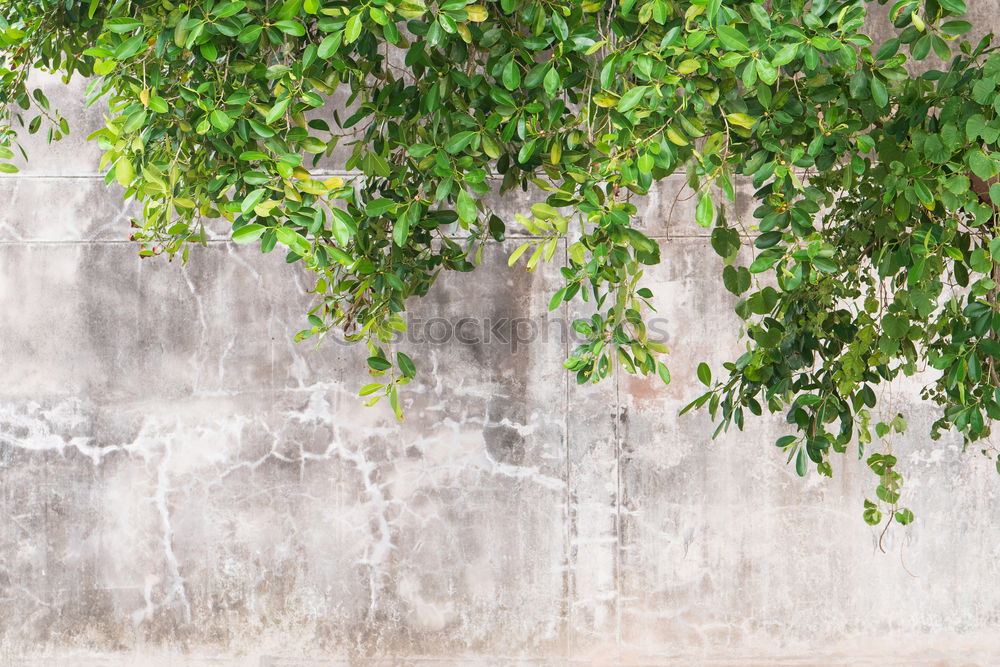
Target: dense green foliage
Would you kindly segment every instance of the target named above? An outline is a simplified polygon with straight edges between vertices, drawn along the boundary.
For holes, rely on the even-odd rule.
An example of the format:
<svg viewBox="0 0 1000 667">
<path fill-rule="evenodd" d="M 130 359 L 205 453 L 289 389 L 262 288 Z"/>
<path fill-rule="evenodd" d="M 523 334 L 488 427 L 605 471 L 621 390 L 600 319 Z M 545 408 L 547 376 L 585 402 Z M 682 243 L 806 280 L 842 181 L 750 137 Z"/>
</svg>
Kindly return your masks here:
<svg viewBox="0 0 1000 667">
<path fill-rule="evenodd" d="M 877 45 L 865 34 L 867 3 L 862 0 L 549 0 L 350 2 L 339 0 L 7 0 L 0 11 L 0 99 L 9 113 L 9 126 L 0 127 L 0 157 L 12 158 L 16 130 L 69 131 L 25 78 L 30 68 L 92 77 L 90 97 L 110 104 L 108 125 L 95 134 L 108 175 L 144 206 L 137 232 L 143 254 L 186 254 L 210 217 L 230 221 L 235 242 L 285 247 L 289 259 L 316 273 L 316 302 L 302 339 L 334 329 L 369 344 L 374 381 L 361 394 L 389 398 L 398 412 L 397 389 L 416 373 L 410 358 L 385 352 L 409 296 L 425 294 L 441 270 L 472 271 L 482 246 L 517 224 L 535 235 L 509 257 L 530 269 L 554 258 L 560 239 L 569 239 L 569 260 L 551 306 L 575 299 L 590 301 L 595 315 L 573 325 L 587 339 L 565 363 L 581 383 L 606 377 L 615 363 L 628 372 L 669 378 L 662 345 L 648 340 L 643 320 L 651 293 L 641 282 L 644 267 L 659 262 L 659 245 L 636 229 L 634 197 L 679 170 L 698 194 L 697 222 L 712 229 L 712 246 L 724 260 L 723 282 L 739 299 L 736 312 L 746 321 L 746 352 L 714 383 L 706 365 L 698 373 L 710 390 L 691 405 L 707 406 L 722 428 L 743 427 L 746 413 L 784 412 L 793 433 L 777 441 L 803 475 L 811 462 L 829 475 L 831 454 L 905 428 L 902 418 L 870 424 L 878 384 L 928 369 L 927 397 L 943 409 L 933 431 L 954 427 L 971 443 L 990 435 L 990 420 L 1000 416 L 995 268 L 1000 250 L 994 231 L 1000 132 L 1000 61 L 989 41 L 966 43 L 963 0 L 899 0 L 889 10 L 899 36 Z M 879 478 L 878 501 L 866 504 L 865 519 L 878 524 L 886 507 L 901 524 L 913 519 L 898 503 L 902 481 L 890 453 L 867 458 Z M 501 220 L 483 196 L 520 187 L 539 192 L 537 203 L 514 220 Z M 753 220 L 727 220 L 716 196 L 732 198 L 739 178 L 756 190 Z M 316 177 L 318 161 L 340 143 L 350 150 L 341 177 Z M 907 64 L 929 58 L 920 76 L 908 74 Z"/>
</svg>

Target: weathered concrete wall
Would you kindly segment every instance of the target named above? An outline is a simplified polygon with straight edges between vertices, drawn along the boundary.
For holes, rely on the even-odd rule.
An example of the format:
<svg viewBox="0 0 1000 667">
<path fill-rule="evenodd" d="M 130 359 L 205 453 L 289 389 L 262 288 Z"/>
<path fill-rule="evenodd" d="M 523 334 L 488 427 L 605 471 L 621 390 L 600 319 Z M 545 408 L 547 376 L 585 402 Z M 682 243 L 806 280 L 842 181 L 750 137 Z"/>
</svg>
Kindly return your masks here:
<svg viewBox="0 0 1000 667">
<path fill-rule="evenodd" d="M 475 274 L 447 277 L 410 312 L 427 341 L 402 343 L 422 372 L 404 399 L 407 420 L 398 425 L 384 406 L 365 410 L 353 393 L 365 382 L 362 350 L 330 343 L 319 350 L 290 342 L 309 303 L 298 267 L 222 241 L 194 251 L 187 267 L 138 258 L 128 241 L 128 208 L 97 173 L 98 152 L 81 140 L 101 119 L 72 105 L 82 91 L 59 94 L 75 123 L 73 138 L 50 148 L 37 147 L 23 172 L 0 183 L 0 665 L 234 665 L 282 667 L 343 664 L 686 663 L 703 664 L 996 664 L 1000 658 L 1000 578 L 997 475 L 990 461 L 925 436 L 934 411 L 918 406 L 913 387 L 886 394 L 888 414 L 905 409 L 914 421 L 909 435 L 894 442 L 917 523 L 888 531 L 881 554 L 878 533 L 861 522 L 862 498 L 872 495 L 873 476 L 850 456 L 835 459 L 835 477 L 798 479 L 771 444 L 784 431 L 775 419 L 712 442 L 706 415 L 676 416 L 679 408 L 698 393 L 693 368 L 703 359 L 717 366 L 739 353 L 731 299 L 718 282 L 718 265 L 686 202 L 670 209 L 680 182 L 667 183 L 646 205 L 643 224 L 662 243 L 664 263 L 648 273 L 672 353 L 672 386 L 620 376 L 599 386 L 577 387 L 559 365 L 571 344 L 552 326 L 572 315 L 545 307 L 558 277 L 551 266 L 532 275 L 505 267 L 508 246 L 491 250 Z M 482 323 L 523 316 L 520 332 L 549 331 L 514 346 L 508 324 L 485 341 L 483 328 L 465 328 L 465 341 L 440 339 L 466 315 Z"/>
</svg>

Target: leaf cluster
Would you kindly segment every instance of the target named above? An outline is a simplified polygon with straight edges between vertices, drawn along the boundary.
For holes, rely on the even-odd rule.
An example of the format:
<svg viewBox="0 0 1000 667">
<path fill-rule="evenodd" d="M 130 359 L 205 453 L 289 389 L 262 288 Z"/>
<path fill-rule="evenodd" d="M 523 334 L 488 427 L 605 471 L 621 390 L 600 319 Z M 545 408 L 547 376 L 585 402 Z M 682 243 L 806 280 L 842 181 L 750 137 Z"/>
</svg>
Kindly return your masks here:
<svg viewBox="0 0 1000 667">
<path fill-rule="evenodd" d="M 879 387 L 901 375 L 933 371 L 925 396 L 943 408 L 933 434 L 953 427 L 970 442 L 985 439 L 1000 411 L 997 212 L 1000 168 L 1000 59 L 989 37 L 971 45 L 963 0 L 896 0 L 888 12 L 897 35 L 878 45 L 865 33 L 868 5 L 864 0 L 484 0 L 366 0 L 38 0 L 8 2 L 0 11 L 0 159 L 12 158 L 18 130 L 34 132 L 47 122 L 54 139 L 69 129 L 26 78 L 31 69 L 90 77 L 89 99 L 108 103 L 107 125 L 90 137 L 105 151 L 101 166 L 143 209 L 135 224 L 141 255 L 187 256 L 191 245 L 207 239 L 206 227 L 223 220 L 235 241 L 282 252 L 315 276 L 315 305 L 299 340 L 337 331 L 370 347 L 369 370 L 379 378 L 360 392 L 376 400 L 386 395 L 399 414 L 398 388 L 417 371 L 409 356 L 389 349 L 408 299 L 426 294 L 441 271 L 472 272 L 486 244 L 504 240 L 509 225 L 531 237 L 509 256 L 528 270 L 565 257 L 549 308 L 580 299 L 592 314 L 573 323 L 584 339 L 564 363 L 581 383 L 605 378 L 615 369 L 670 380 L 665 347 L 649 338 L 645 322 L 655 295 L 641 283 L 645 267 L 660 262 L 660 244 L 644 232 L 636 205 L 659 181 L 681 172 L 696 195 L 695 222 L 711 230 L 711 246 L 723 261 L 722 282 L 738 299 L 735 312 L 745 321 L 746 350 L 715 383 L 706 365 L 697 374 L 709 389 L 688 407 L 708 406 L 720 431 L 766 411 L 784 413 L 793 434 L 777 441 L 803 476 L 811 464 L 831 475 L 830 455 L 856 443 L 860 457 L 873 440 L 870 425 Z M 490 195 L 516 189 L 533 193 L 536 203 L 510 221 L 497 214 Z M 889 459 L 868 457 L 880 480 L 879 501 L 895 508 L 901 479 Z M 741 187 L 754 193 L 752 220 L 729 220 L 725 204 Z M 913 520 L 909 510 L 893 510 L 901 524 Z M 874 502 L 865 519 L 882 516 Z"/>
</svg>

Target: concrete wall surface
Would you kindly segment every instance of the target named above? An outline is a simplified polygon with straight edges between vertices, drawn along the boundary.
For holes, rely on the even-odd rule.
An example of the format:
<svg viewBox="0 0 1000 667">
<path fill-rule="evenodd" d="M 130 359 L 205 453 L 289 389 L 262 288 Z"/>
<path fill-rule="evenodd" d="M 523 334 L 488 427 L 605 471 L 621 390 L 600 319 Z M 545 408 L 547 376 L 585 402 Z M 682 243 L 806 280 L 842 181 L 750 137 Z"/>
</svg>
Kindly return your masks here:
<svg viewBox="0 0 1000 667">
<path fill-rule="evenodd" d="M 307 278 L 280 256 L 220 240 L 193 250 L 187 266 L 146 258 L 126 239 L 132 207 L 98 173 L 99 150 L 82 139 L 103 121 L 81 107 L 82 83 L 51 94 L 74 122 L 72 137 L 52 147 L 36 146 L 22 173 L 0 179 L 0 667 L 82 666 L 309 667 L 340 665 L 575 664 L 836 665 L 1000 664 L 1000 477 L 990 462 L 950 438 L 933 443 L 927 435 L 935 410 L 919 403 L 917 385 L 896 386 L 883 395 L 885 414 L 908 413 L 911 429 L 892 443 L 917 522 L 882 533 L 861 521 L 862 499 L 874 496 L 875 477 L 851 455 L 834 458 L 834 478 L 798 477 L 771 443 L 786 432 L 775 418 L 713 440 L 706 414 L 676 415 L 699 392 L 694 369 L 702 359 L 717 368 L 740 353 L 733 300 L 720 284 L 720 264 L 684 200 L 680 180 L 669 180 L 642 205 L 643 226 L 662 246 L 663 263 L 647 272 L 675 380 L 669 387 L 621 374 L 599 385 L 578 387 L 560 364 L 574 342 L 561 333 L 572 312 L 546 310 L 559 278 L 554 264 L 531 274 L 505 266 L 517 238 L 488 250 L 476 273 L 443 277 L 429 296 L 411 303 L 412 339 L 400 343 L 421 371 L 402 399 L 407 419 L 398 424 L 386 406 L 364 409 L 355 393 L 366 381 L 363 350 L 331 342 L 319 349 L 290 340 L 305 324 Z M 995 1 L 972 0 L 980 26 L 997 22 Z M 733 213 L 748 216 L 752 203 L 743 191 Z"/>
</svg>

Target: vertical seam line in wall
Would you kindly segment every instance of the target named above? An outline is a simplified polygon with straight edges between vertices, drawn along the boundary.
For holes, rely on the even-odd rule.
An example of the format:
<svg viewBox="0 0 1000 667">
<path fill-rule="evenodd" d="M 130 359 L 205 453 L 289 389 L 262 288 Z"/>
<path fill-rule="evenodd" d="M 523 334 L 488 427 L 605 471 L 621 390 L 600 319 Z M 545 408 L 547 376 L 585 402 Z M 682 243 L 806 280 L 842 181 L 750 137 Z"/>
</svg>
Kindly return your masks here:
<svg viewBox="0 0 1000 667">
<path fill-rule="evenodd" d="M 622 569 L 621 565 L 622 555 L 622 480 L 621 469 L 622 465 L 621 448 L 621 411 L 620 388 L 620 366 L 615 358 L 613 369 L 614 391 L 615 396 L 613 417 L 614 423 L 615 488 L 615 543 L 614 566 L 615 590 L 615 660 L 621 660 L 622 628 L 622 586 L 621 577 Z"/>
<path fill-rule="evenodd" d="M 564 511 L 564 547 L 563 594 L 563 654 L 567 659 L 571 658 L 573 625 L 572 624 L 572 613 L 575 596 L 575 561 L 573 557 L 574 539 L 574 526 L 572 500 L 571 471 L 571 447 L 569 425 L 569 417 L 571 393 L 570 372 L 563 368 L 564 387 L 563 430 L 565 464 L 564 471 L 565 478 Z M 566 328 L 563 343 L 563 353 L 564 359 L 569 357 L 570 329 Z M 560 309 L 568 324 L 570 315 L 568 302 L 563 301 Z M 568 265 L 568 242 L 563 238 L 564 266 Z"/>
</svg>

